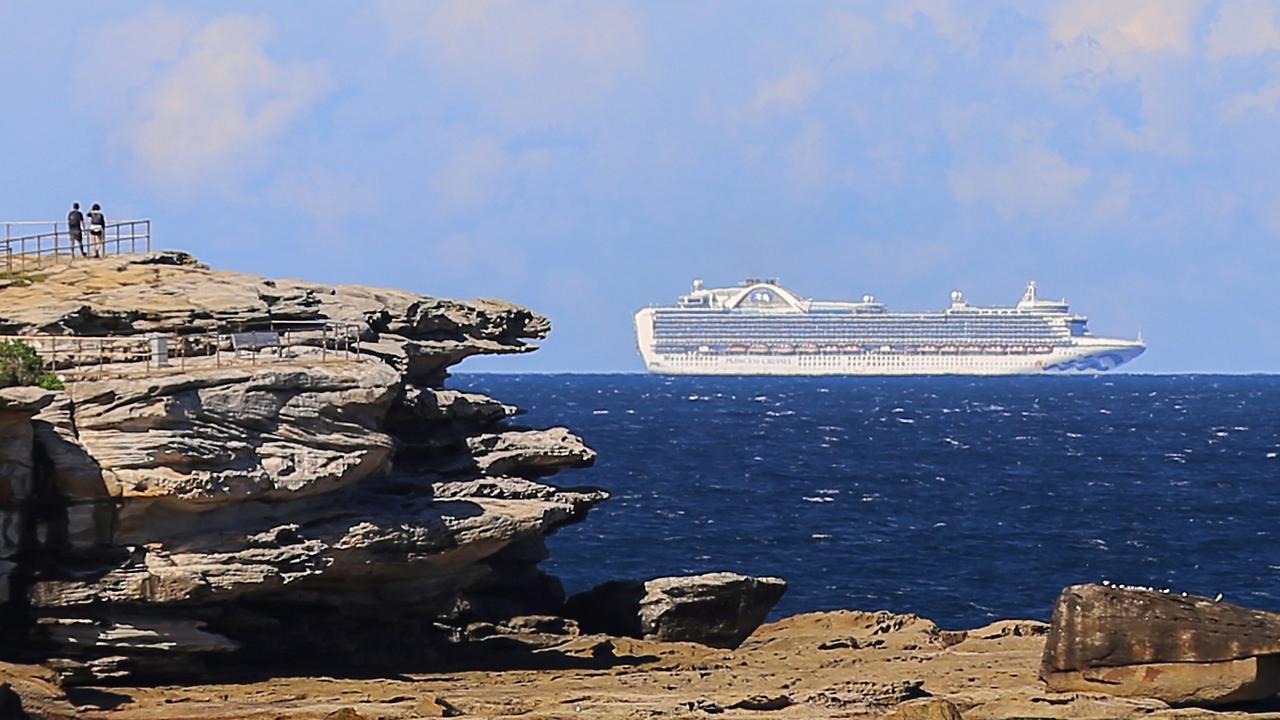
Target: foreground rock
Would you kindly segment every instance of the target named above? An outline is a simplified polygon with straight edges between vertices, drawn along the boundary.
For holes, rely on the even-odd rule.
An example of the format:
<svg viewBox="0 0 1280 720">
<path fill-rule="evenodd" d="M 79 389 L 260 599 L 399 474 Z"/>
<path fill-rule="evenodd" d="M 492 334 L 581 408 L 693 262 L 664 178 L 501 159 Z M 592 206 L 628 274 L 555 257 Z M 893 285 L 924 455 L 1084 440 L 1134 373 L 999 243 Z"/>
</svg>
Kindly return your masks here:
<svg viewBox="0 0 1280 720">
<path fill-rule="evenodd" d="M 566 603 L 566 614 L 578 621 L 585 631 L 655 640 L 694 642 L 721 648 L 736 648 L 759 626 L 786 591 L 786 581 L 769 577 L 758 578 L 724 572 L 682 577 L 668 577 L 645 581 L 616 581 L 603 584 L 589 591 L 574 596 Z"/>
<path fill-rule="evenodd" d="M 1277 720 L 1277 711 L 1228 712 L 1172 707 L 1158 700 L 1120 697 L 1094 692 L 1053 692 L 1036 677 L 1045 642 L 1041 623 L 1009 622 L 966 632 L 945 632 L 924 618 L 889 613 L 849 611 L 800 615 L 762 626 L 735 651 L 697 645 L 586 635 L 531 652 L 528 664 L 495 672 L 473 670 L 376 678 L 285 677 L 248 683 L 88 689 L 75 695 L 77 719 L 168 720 L 204 718 L 269 718 L 273 720 L 321 720 L 343 710 L 350 717 L 389 720 L 446 716 L 483 718 L 633 720 L 637 718 L 799 720 L 911 718 L 987 720 L 1019 719 L 1170 720 Z M 525 618 L 490 629 L 495 645 L 523 632 L 555 636 L 572 629 L 546 618 Z M 55 707 L 53 697 L 27 707 Z"/>
<path fill-rule="evenodd" d="M 321 285 L 212 271 L 179 252 L 75 262 L 21 284 L 0 279 L 0 333 L 65 335 L 60 363 L 69 380 L 65 393 L 13 388 L 0 393 L 0 659 L 44 663 L 66 684 L 145 682 L 238 675 L 442 667 L 471 639 L 465 629 L 486 624 L 543 643 L 546 624 L 530 629 L 511 619 L 557 612 L 565 599 L 559 581 L 541 572 L 546 536 L 580 519 L 606 495 L 601 491 L 562 489 L 537 479 L 594 462 L 595 453 L 565 428 L 531 429 L 507 424 L 519 410 L 496 400 L 440 387 L 451 365 L 474 354 L 527 352 L 550 329 L 547 320 L 521 307 L 494 301 L 458 302 L 375 288 Z M 303 344 L 243 362 L 202 357 L 156 372 L 126 358 L 104 365 L 79 352 L 78 335 L 133 337 L 155 332 L 198 338 L 177 346 L 211 342 L 192 334 L 284 321 L 343 322 L 366 352 L 336 355 L 321 334 L 299 331 Z"/>
<path fill-rule="evenodd" d="M 1053 690 L 1101 692 L 1115 695 L 1156 698 L 1172 704 L 1223 705 L 1271 698 L 1280 693 L 1280 614 L 1261 612 L 1200 597 L 1099 585 L 1080 585 L 1066 588 L 1057 600 L 1042 662 L 1041 676 Z"/>
</svg>

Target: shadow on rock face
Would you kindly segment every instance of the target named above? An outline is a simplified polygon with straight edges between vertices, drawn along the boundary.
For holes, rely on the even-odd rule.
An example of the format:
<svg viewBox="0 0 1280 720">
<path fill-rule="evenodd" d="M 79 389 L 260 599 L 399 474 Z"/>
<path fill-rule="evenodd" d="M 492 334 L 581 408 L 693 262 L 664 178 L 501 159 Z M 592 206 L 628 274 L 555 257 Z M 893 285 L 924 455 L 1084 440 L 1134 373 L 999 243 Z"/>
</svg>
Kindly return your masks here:
<svg viewBox="0 0 1280 720">
<path fill-rule="evenodd" d="M 450 672 L 525 670 L 604 670 L 621 667 L 635 667 L 658 661 L 658 657 L 653 655 L 631 656 L 616 656 L 613 644 L 605 638 L 584 638 L 570 649 L 535 649 L 518 639 L 496 638 L 491 642 L 476 643 L 472 648 L 463 647 L 456 658 L 446 664 Z"/>
<path fill-rule="evenodd" d="M 566 604 L 565 615 L 578 621 L 585 633 L 601 633 L 618 636 L 639 638 L 644 636 L 640 614 L 641 604 L 646 595 L 645 582 L 636 580 L 607 581 L 586 593 L 581 593 L 570 598 Z"/>
<path fill-rule="evenodd" d="M 93 707 L 107 711 L 113 710 L 133 700 L 129 695 L 93 688 L 74 688 L 67 688 L 66 694 L 69 701 L 78 707 Z"/>
</svg>

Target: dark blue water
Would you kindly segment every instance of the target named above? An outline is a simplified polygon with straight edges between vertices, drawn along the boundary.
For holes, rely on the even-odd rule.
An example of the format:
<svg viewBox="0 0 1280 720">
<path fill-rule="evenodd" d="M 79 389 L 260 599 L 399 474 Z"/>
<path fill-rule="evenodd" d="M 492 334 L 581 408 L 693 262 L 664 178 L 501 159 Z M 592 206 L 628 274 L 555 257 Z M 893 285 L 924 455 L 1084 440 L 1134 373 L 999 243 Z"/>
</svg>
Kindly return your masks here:
<svg viewBox="0 0 1280 720">
<path fill-rule="evenodd" d="M 583 523 L 554 536 L 548 569 L 563 578 L 570 593 L 608 579 L 726 570 L 785 577 L 792 584 L 776 614 L 835 608 L 880 609 L 918 613 L 951 627 L 977 626 L 998 617 L 1047 618 L 1056 595 L 1067 584 L 1105 580 L 1206 594 L 1261 609 L 1280 610 L 1280 377 L 1168 376 L 891 379 L 666 378 L 650 376 L 462 375 L 450 384 L 527 407 L 529 426 L 567 425 L 601 453 L 595 468 L 559 474 L 553 483 L 597 485 L 614 494 Z"/>
</svg>

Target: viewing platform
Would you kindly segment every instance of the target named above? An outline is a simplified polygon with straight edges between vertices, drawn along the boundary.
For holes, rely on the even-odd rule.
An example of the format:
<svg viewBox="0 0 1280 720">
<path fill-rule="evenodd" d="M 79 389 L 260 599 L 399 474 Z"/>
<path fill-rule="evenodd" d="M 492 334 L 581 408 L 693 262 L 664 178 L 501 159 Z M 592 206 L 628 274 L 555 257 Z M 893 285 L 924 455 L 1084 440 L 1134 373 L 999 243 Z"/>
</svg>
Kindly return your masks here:
<svg viewBox="0 0 1280 720">
<path fill-rule="evenodd" d="M 4 232 L 0 247 L 0 266 L 6 274 L 20 273 L 49 263 L 72 262 L 78 257 L 91 257 L 96 253 L 101 256 L 144 253 L 152 251 L 151 219 L 140 219 L 105 223 L 101 241 L 95 241 L 87 226 L 83 228 L 78 239 L 74 236 L 66 221 L 10 221 L 0 222 Z"/>
<path fill-rule="evenodd" d="M 256 364 L 304 365 L 361 360 L 361 327 L 356 323 L 324 319 L 286 319 L 260 318 L 228 323 L 213 330 L 207 325 L 153 332 L 96 330 L 50 331 L 48 327 L 5 328 L 0 323 L 0 342 L 18 342 L 32 348 L 47 369 L 70 381 L 173 374 Z M 4 235 L 0 240 L 0 289 L 8 288 L 20 296 L 8 301 L 10 311 L 25 306 L 58 305 L 59 298 L 41 291 L 41 286 L 73 272 L 80 278 L 72 284 L 114 282 L 120 273 L 97 264 L 165 262 L 163 256 L 152 256 L 152 227 L 149 218 L 106 223 L 100 240 L 95 241 L 86 227 L 77 238 L 64 221 L 0 222 Z"/>
</svg>

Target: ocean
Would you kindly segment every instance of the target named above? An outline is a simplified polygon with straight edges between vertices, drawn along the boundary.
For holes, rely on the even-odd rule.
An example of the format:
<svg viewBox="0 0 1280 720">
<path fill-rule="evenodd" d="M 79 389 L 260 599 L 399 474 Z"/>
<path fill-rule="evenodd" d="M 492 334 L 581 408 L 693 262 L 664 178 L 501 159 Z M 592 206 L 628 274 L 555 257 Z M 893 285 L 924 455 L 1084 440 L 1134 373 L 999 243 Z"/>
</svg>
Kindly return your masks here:
<svg viewBox="0 0 1280 720">
<path fill-rule="evenodd" d="M 948 628 L 975 627 L 1000 618 L 1047 619 L 1060 589 L 1074 583 L 1107 581 L 1215 596 L 1250 607 L 1280 612 L 1280 376 L 1101 376 L 990 378 L 673 378 L 644 375 L 469 375 L 454 376 L 448 387 L 487 394 L 529 410 L 517 424 L 570 427 L 601 455 L 593 468 L 554 475 L 550 483 L 605 487 L 613 496 L 581 524 L 566 528 L 551 539 L 552 558 L 543 565 L 573 593 L 607 580 L 727 570 L 786 578 L 791 586 L 773 616 L 840 608 L 918 613 Z"/>
</svg>

